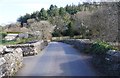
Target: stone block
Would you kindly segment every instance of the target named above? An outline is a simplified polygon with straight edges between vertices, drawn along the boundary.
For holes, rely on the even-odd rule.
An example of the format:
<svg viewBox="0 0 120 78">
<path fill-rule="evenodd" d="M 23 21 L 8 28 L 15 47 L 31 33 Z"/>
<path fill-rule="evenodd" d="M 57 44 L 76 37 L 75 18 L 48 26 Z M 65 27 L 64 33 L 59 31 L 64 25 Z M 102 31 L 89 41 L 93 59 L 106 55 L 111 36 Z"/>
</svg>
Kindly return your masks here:
<svg viewBox="0 0 120 78">
<path fill-rule="evenodd" d="M 120 62 L 120 51 L 113 50 L 109 50 L 107 53 L 107 57 L 106 58 L 111 61 L 118 62 Z"/>
</svg>

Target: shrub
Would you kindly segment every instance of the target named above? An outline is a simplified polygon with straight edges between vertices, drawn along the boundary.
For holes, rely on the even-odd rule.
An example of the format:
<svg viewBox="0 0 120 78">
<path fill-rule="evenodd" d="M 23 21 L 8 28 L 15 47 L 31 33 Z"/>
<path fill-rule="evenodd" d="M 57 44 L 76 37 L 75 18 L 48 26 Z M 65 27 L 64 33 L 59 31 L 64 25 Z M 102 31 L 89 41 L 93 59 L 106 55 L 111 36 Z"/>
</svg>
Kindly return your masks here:
<svg viewBox="0 0 120 78">
<path fill-rule="evenodd" d="M 7 36 L 7 33 L 3 32 L 0 32 L 0 33 L 1 38 L 5 38 L 3 37 Z"/>
<path fill-rule="evenodd" d="M 90 51 L 94 54 L 104 54 L 109 50 L 114 50 L 112 49 L 116 50 L 118 49 L 110 45 L 106 42 L 102 41 L 97 41 L 94 43 L 93 44 L 90 49 Z"/>
</svg>

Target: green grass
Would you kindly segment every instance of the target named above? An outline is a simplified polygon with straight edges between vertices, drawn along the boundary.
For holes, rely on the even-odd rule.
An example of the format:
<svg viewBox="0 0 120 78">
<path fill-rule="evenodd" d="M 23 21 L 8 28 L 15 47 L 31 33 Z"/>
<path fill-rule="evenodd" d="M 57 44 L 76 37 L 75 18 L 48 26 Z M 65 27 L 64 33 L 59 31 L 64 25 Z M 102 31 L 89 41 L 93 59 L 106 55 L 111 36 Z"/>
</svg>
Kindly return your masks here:
<svg viewBox="0 0 120 78">
<path fill-rule="evenodd" d="M 11 41 L 1 40 L 0 41 L 0 45 L 12 45 L 19 44 L 23 44 L 29 41 L 31 41 L 35 39 L 33 38 L 26 38 L 24 39 L 20 39 Z"/>
<path fill-rule="evenodd" d="M 13 44 L 17 44 L 17 42 L 16 41 L 12 41 L 0 40 L 0 45 L 4 45 Z"/>
<path fill-rule="evenodd" d="M 22 32 L 20 32 L 7 32 L 7 34 L 18 34 Z"/>
</svg>

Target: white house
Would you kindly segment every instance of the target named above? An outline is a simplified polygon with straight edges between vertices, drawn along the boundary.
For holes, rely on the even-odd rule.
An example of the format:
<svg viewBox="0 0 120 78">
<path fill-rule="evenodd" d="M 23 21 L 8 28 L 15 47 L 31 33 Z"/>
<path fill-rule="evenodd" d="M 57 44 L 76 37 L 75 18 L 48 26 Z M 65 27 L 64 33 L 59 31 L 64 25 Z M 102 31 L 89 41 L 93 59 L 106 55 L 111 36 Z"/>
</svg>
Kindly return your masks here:
<svg viewBox="0 0 120 78">
<path fill-rule="evenodd" d="M 7 34 L 7 37 L 6 35 L 5 40 L 12 41 L 10 40 L 15 40 L 18 36 L 18 34 Z"/>
<path fill-rule="evenodd" d="M 17 37 L 22 38 L 28 38 L 30 36 L 26 33 L 21 33 L 17 35 L 19 36 Z"/>
</svg>

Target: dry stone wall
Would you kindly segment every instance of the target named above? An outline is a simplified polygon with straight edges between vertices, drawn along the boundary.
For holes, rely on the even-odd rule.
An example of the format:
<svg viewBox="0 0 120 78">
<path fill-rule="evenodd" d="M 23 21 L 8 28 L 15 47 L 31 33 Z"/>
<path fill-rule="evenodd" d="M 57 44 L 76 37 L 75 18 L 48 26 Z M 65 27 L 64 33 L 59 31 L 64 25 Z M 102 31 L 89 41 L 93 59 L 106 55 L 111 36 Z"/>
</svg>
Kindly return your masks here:
<svg viewBox="0 0 120 78">
<path fill-rule="evenodd" d="M 26 56 L 38 54 L 40 51 L 41 53 L 42 48 L 43 50 L 45 46 L 47 46 L 48 43 L 43 41 L 39 41 L 34 43 L 28 44 L 20 44 L 14 45 L 0 46 L 0 78 L 6 76 L 13 76 L 23 65 L 23 56 Z"/>
<path fill-rule="evenodd" d="M 43 50 L 46 45 L 47 44 L 43 41 L 39 41 L 34 43 L 28 44 L 24 44 L 10 45 L 5 46 L 8 48 L 13 48 L 13 49 L 17 48 L 21 48 L 23 52 L 23 56 L 35 55 L 39 53 L 40 51 L 41 53 L 42 48 Z"/>
<path fill-rule="evenodd" d="M 3 50 L 0 55 L 0 78 L 4 76 L 12 76 L 13 75 L 22 67 L 23 63 L 22 60 L 23 62 L 23 58 L 22 49 L 21 48 L 11 49 L 3 48 Z"/>
<path fill-rule="evenodd" d="M 89 47 L 91 47 L 89 46 L 93 43 L 88 39 L 66 39 L 68 40 L 63 40 L 61 41 L 72 45 L 76 48 L 80 50 L 80 52 L 83 52 L 84 50 L 85 49 Z"/>
<path fill-rule="evenodd" d="M 105 55 L 92 55 L 93 57 L 92 61 L 95 67 L 100 71 L 106 75 L 116 76 L 120 76 L 120 51 L 113 50 L 109 50 Z M 85 49 L 90 47 L 92 45 L 93 41 L 91 41 L 88 39 L 76 39 L 78 40 L 73 39 L 70 39 L 66 40 L 62 40 L 62 42 L 67 43 L 72 45 L 78 49 L 81 51 L 79 52 L 84 52 Z"/>
</svg>

